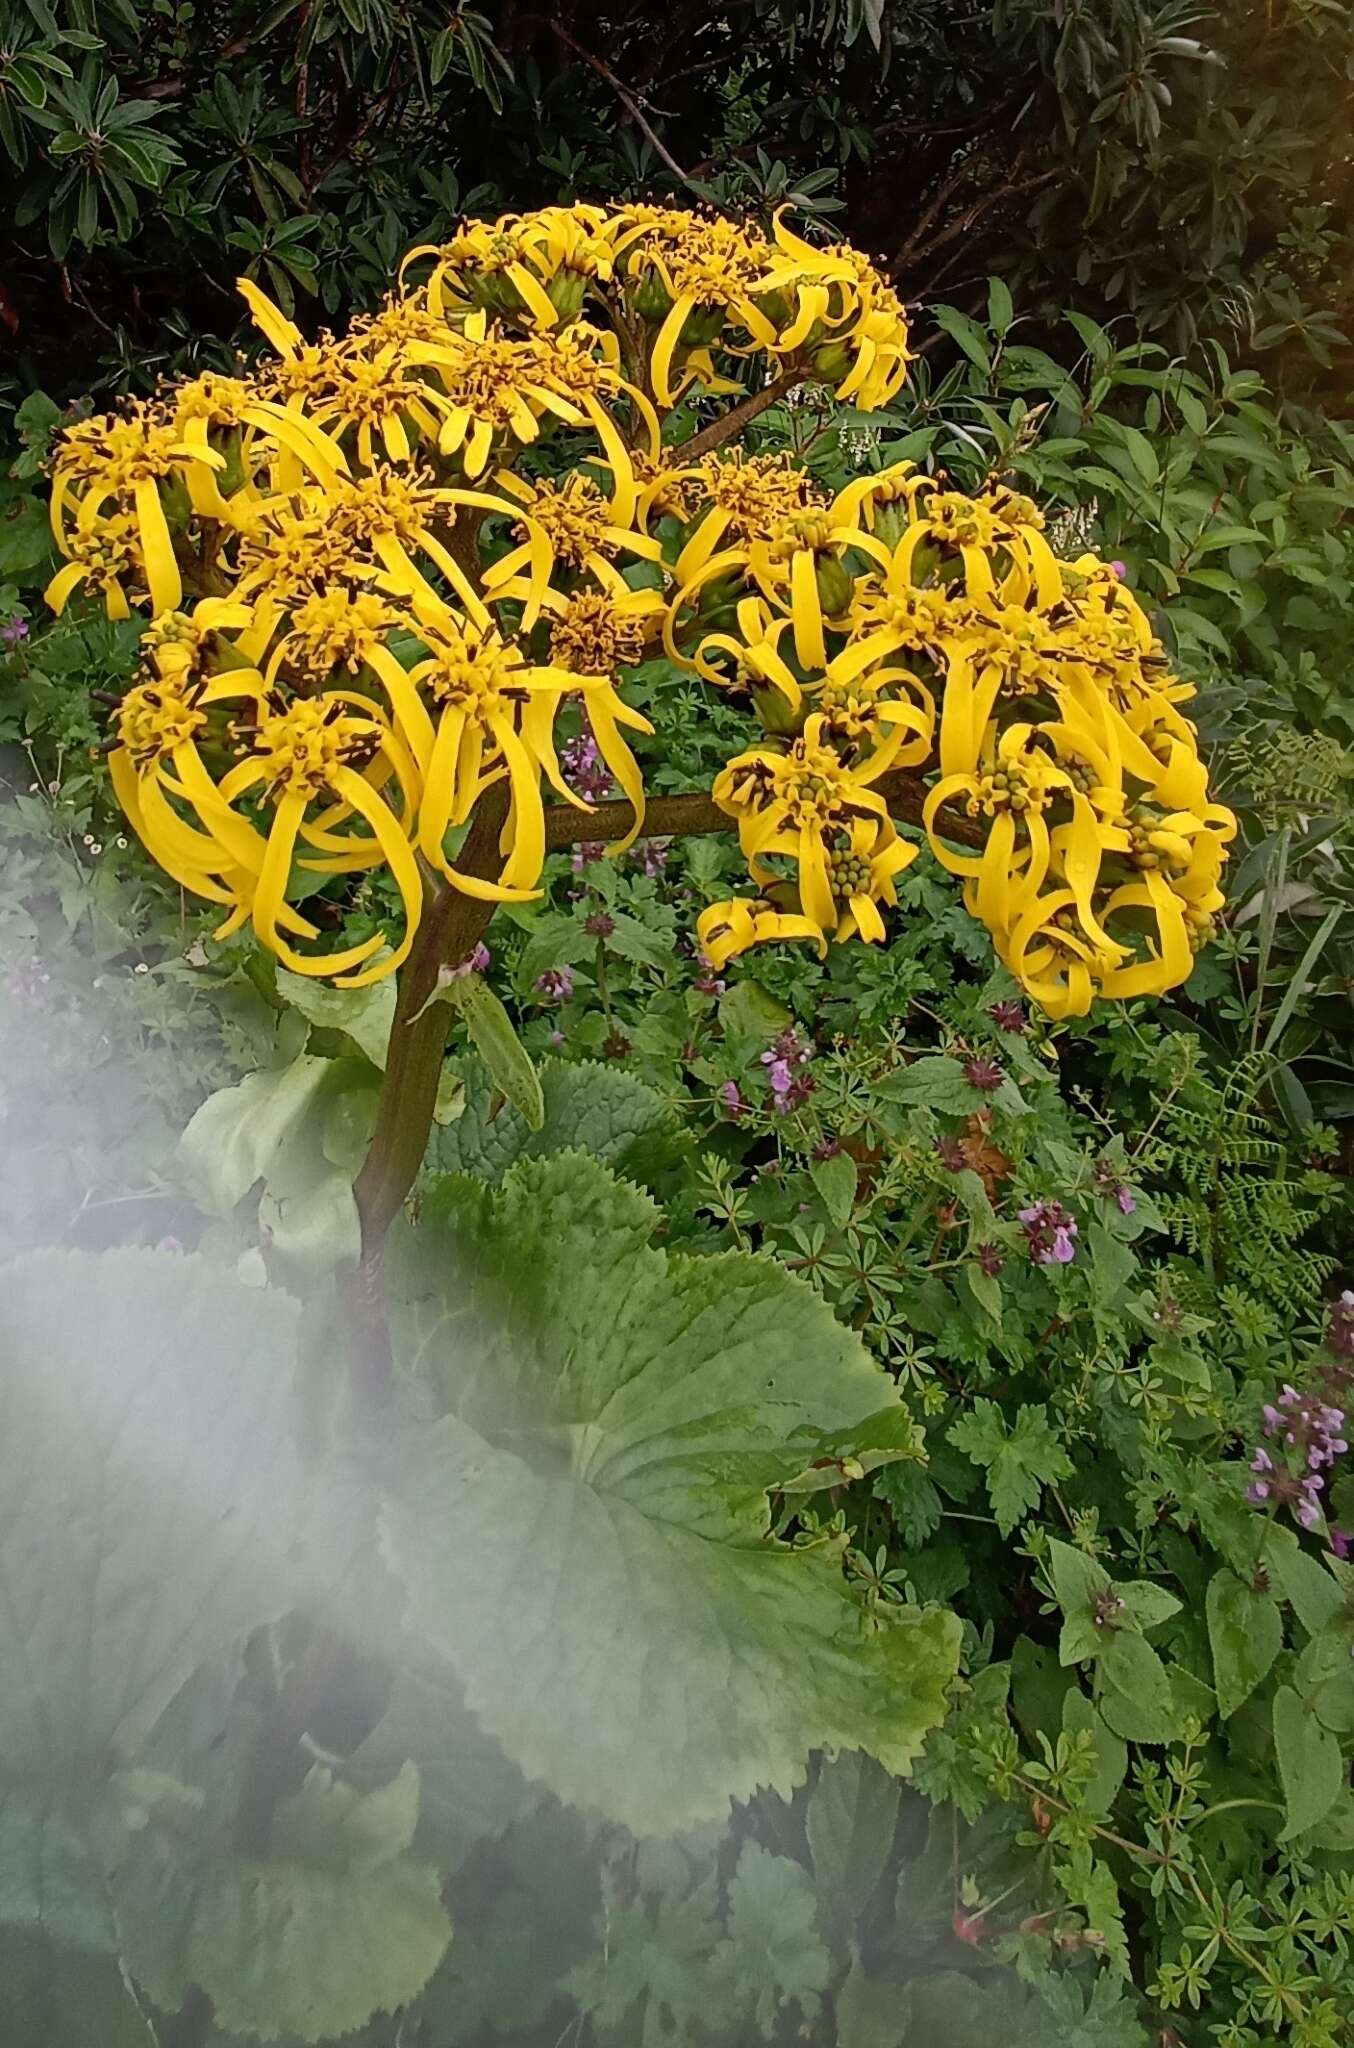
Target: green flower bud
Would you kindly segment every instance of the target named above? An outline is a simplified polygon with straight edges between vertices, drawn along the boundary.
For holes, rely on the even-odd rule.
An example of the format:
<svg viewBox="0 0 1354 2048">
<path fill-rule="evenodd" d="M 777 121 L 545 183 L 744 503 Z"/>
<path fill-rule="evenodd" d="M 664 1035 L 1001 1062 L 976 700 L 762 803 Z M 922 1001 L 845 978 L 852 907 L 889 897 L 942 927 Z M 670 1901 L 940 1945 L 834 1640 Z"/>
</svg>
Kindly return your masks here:
<svg viewBox="0 0 1354 2048">
<path fill-rule="evenodd" d="M 632 294 L 632 304 L 635 311 L 646 321 L 659 325 L 671 310 L 674 302 L 660 275 L 651 269 L 639 281 Z"/>
<path fill-rule="evenodd" d="M 897 545 L 911 522 L 906 501 L 902 499 L 896 499 L 876 507 L 874 515 L 874 533 L 884 545 L 891 548 Z"/>
<path fill-rule="evenodd" d="M 766 682 L 754 680 L 751 684 L 751 693 L 760 720 L 766 733 L 784 736 L 796 736 L 803 727 L 804 709 L 795 710 L 781 690 Z"/>
<path fill-rule="evenodd" d="M 832 617 L 844 612 L 850 604 L 855 578 L 842 561 L 830 554 L 821 554 L 816 559 L 815 575 L 819 599 L 825 613 Z"/>
<path fill-rule="evenodd" d="M 171 476 L 160 479 L 158 489 L 166 520 L 171 532 L 181 532 L 186 528 L 192 515 L 192 506 L 185 483 L 181 475 L 175 471 Z"/>
<path fill-rule="evenodd" d="M 690 348 L 704 347 L 716 341 L 722 333 L 726 318 L 725 309 L 717 306 L 696 306 L 684 321 L 680 339 L 683 347 Z"/>
<path fill-rule="evenodd" d="M 815 351 L 812 357 L 812 365 L 815 373 L 827 383 L 836 386 L 842 382 L 852 366 L 854 356 L 845 343 L 831 342 Z"/>
<path fill-rule="evenodd" d="M 587 287 L 587 280 L 583 273 L 564 267 L 551 280 L 546 289 L 547 296 L 563 322 L 567 323 L 577 318 L 581 310 Z"/>
</svg>

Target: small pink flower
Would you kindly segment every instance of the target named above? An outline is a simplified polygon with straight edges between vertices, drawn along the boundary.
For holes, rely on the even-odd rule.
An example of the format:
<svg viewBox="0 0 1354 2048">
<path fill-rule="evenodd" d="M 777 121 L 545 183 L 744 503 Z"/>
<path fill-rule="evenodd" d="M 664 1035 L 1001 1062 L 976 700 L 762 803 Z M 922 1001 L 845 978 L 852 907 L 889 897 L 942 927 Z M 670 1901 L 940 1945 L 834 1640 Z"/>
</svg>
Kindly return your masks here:
<svg viewBox="0 0 1354 2048">
<path fill-rule="evenodd" d="M 737 1083 L 731 1079 L 721 1084 L 718 1094 L 727 1115 L 736 1122 L 746 1115 L 748 1106 L 744 1101 Z"/>
</svg>

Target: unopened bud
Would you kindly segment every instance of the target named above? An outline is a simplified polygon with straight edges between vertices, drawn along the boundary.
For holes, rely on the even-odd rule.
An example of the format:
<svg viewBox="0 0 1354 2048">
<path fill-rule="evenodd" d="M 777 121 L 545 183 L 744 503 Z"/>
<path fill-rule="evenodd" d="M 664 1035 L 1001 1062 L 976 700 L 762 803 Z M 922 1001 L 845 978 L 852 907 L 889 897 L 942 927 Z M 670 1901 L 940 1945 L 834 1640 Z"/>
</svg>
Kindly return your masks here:
<svg viewBox="0 0 1354 2048">
<path fill-rule="evenodd" d="M 845 612 L 851 601 L 855 579 L 842 561 L 834 555 L 824 554 L 816 558 L 815 575 L 819 599 L 825 613 L 835 617 Z"/>
</svg>

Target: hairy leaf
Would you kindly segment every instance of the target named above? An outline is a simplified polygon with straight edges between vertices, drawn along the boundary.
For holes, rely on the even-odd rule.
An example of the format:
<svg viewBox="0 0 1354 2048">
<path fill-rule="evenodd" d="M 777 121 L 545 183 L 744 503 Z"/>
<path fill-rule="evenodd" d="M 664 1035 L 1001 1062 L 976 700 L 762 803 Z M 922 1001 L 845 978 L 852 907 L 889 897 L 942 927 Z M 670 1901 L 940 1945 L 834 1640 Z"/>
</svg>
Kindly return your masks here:
<svg viewBox="0 0 1354 2048">
<path fill-rule="evenodd" d="M 1206 1614 L 1220 1714 L 1227 1720 L 1246 1700 L 1267 1675 L 1281 1647 L 1283 1635 L 1282 1617 L 1272 1594 L 1250 1587 L 1225 1567 L 1211 1578 L 1206 1595 Z"/>
<path fill-rule="evenodd" d="M 465 1113 L 455 1127 L 434 1135 L 432 1158 L 444 1171 L 465 1173 L 496 1182 L 519 1157 L 536 1157 L 576 1148 L 591 1153 L 634 1180 L 657 1149 L 674 1142 L 670 1114 L 657 1092 L 626 1072 L 598 1063 L 548 1060 L 539 1069 L 545 1111 L 542 1129 L 533 1132 L 511 1104 L 493 1105 L 494 1091 L 488 1071 L 478 1060 L 467 1064 Z"/>
<path fill-rule="evenodd" d="M 982 1398 L 950 1428 L 950 1441 L 976 1464 L 986 1467 L 987 1485 L 994 1516 L 1003 1535 L 1009 1535 L 1024 1515 L 1038 1506 L 1044 1484 L 1060 1482 L 1071 1475 L 1072 1464 L 1052 1428 L 1044 1404 L 1022 1404 L 1010 1429 L 996 1402 Z"/>
<path fill-rule="evenodd" d="M 1126 1629 L 1110 1632 L 1099 1657 L 1097 1669 L 1101 1685 L 1099 1703 L 1102 1716 L 1112 1731 L 1126 1740 L 1148 1743 L 1163 1743 L 1175 1739 L 1179 1718 L 1168 1672 L 1156 1650 L 1141 1636 Z"/>
<path fill-rule="evenodd" d="M 518 1765 L 575 1803 L 596 1807 L 641 1833 L 666 1831 L 718 1815 L 760 1785 L 790 1790 L 814 1747 L 863 1748 L 904 1771 L 941 1711 L 958 1644 L 952 1616 L 897 1609 L 870 1625 L 844 1583 L 837 1544 L 797 1550 L 770 1541 L 767 1490 L 808 1466 L 825 1439 L 877 1419 L 890 1383 L 812 1292 L 769 1263 L 743 1256 L 673 1259 L 647 1247 L 657 1214 L 647 1199 L 577 1153 L 517 1165 L 497 1192 L 462 1181 L 445 1182 L 426 1204 L 416 1297 L 400 1331 L 406 1362 L 432 1384 L 447 1414 L 411 1445 L 407 1474 L 383 1513 L 387 1555 L 409 1590 L 409 1621 L 461 1674 L 469 1703 Z"/>
<path fill-rule="evenodd" d="M 1287 1818 L 1279 1840 L 1288 1841 L 1321 1822 L 1336 1801 L 1342 1788 L 1343 1772 L 1339 1741 L 1312 1714 L 1306 1702 L 1289 1686 L 1279 1686 L 1274 1698 L 1273 1721 L 1276 1755 L 1287 1808 Z"/>
<path fill-rule="evenodd" d="M 212 2001 L 222 2028 L 272 2041 L 294 2034 L 311 2041 L 352 2032 L 377 2011 L 392 2011 L 417 1996 L 437 1968 L 450 1934 L 436 1870 L 405 1855 L 417 1820 L 418 1776 L 411 1766 L 385 1787 L 364 1794 L 315 1768 L 297 1793 L 278 1806 L 269 1856 L 244 1858 L 212 1840 L 182 1845 L 169 1833 L 151 1830 L 119 1873 L 115 1895 L 119 1939 L 132 1970 L 166 2009 L 177 2010 L 190 1986 L 199 1985 Z"/>
<path fill-rule="evenodd" d="M 498 1087 L 531 1131 L 540 1132 L 544 1121 L 545 1109 L 539 1076 L 500 998 L 488 987 L 481 975 L 473 974 L 449 985 L 445 997 L 457 1010 L 476 1049 Z"/>
<path fill-rule="evenodd" d="M 811 1881 L 800 1863 L 775 1855 L 756 1842 L 746 1842 L 727 1888 L 727 1936 L 719 1952 L 762 2038 L 771 2041 L 785 2007 L 794 2006 L 805 2021 L 813 2021 L 821 2007 L 821 1996 L 832 1977 L 832 1961 L 817 1926 L 817 1902 Z"/>
<path fill-rule="evenodd" d="M 892 1845 L 902 1787 L 872 1759 L 856 1751 L 823 1762 L 806 1810 L 806 1831 L 819 1893 L 832 1912 L 850 1921 L 863 1910 L 882 1874 Z"/>
</svg>

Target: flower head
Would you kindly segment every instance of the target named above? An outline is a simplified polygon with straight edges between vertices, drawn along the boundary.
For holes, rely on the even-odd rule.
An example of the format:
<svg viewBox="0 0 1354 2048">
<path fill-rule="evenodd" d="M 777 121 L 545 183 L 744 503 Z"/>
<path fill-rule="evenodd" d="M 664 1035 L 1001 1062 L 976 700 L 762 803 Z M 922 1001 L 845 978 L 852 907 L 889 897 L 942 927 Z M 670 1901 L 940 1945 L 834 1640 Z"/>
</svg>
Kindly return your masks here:
<svg viewBox="0 0 1354 2048">
<path fill-rule="evenodd" d="M 1075 1255 L 1078 1225 L 1074 1217 L 1056 1200 L 1042 1200 L 1017 1211 L 1032 1258 L 1037 1263 L 1046 1265 L 1071 1263 Z"/>
<path fill-rule="evenodd" d="M 534 984 L 535 991 L 546 1001 L 563 1003 L 574 995 L 574 981 L 571 968 L 564 966 L 559 968 L 547 969 L 538 976 Z"/>
</svg>

